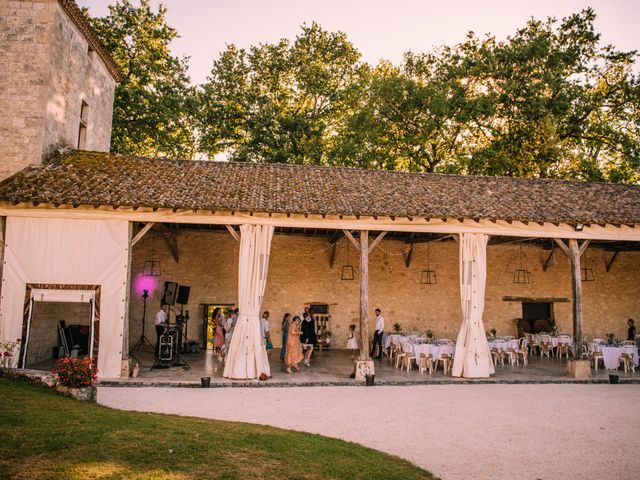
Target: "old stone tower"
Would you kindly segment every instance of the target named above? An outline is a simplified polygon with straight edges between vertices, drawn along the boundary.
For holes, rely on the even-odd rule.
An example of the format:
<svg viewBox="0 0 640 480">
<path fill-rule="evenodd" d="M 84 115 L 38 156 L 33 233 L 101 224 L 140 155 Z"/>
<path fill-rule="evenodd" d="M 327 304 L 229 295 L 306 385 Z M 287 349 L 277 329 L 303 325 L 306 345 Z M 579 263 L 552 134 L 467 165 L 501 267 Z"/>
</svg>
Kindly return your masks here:
<svg viewBox="0 0 640 480">
<path fill-rule="evenodd" d="M 0 181 L 30 164 L 40 163 L 51 149 L 60 146 L 101 151 L 109 151 L 112 113 L 115 86 L 120 74 L 118 68 L 73 0 L 0 0 L 0 143 L 4 151 L 0 163 Z"/>
</svg>

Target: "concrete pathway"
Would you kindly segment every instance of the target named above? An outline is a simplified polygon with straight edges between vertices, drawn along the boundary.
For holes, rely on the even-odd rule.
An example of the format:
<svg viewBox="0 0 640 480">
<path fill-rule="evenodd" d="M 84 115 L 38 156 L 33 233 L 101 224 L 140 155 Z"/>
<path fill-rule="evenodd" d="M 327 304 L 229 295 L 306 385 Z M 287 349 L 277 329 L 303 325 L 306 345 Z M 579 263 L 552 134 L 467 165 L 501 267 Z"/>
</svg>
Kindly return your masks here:
<svg viewBox="0 0 640 480">
<path fill-rule="evenodd" d="M 98 402 L 106 406 L 129 410 L 159 412 L 224 420 L 247 422 L 315 433 L 351 441 L 404 458 L 446 479 L 497 479 L 501 478 L 536 479 L 617 479 L 640 478 L 640 385 L 527 384 L 523 385 L 441 385 L 353 387 L 237 388 L 198 389 L 194 388 L 98 388 Z"/>
</svg>

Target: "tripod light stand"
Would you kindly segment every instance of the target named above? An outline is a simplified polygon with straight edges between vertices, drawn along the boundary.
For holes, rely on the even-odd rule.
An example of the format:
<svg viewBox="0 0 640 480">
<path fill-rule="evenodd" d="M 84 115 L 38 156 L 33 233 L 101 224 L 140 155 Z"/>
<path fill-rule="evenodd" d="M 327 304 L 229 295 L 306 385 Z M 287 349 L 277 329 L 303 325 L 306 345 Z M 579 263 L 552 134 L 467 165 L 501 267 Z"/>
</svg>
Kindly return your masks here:
<svg viewBox="0 0 640 480">
<path fill-rule="evenodd" d="M 133 347 L 132 346 L 131 353 L 135 350 L 141 350 L 139 349 L 146 345 L 154 349 L 154 345 L 150 341 L 145 335 L 146 311 L 147 306 L 148 290 L 145 289 L 142 296 L 143 300 L 143 306 L 142 329 L 142 333 L 139 339 Z"/>
</svg>

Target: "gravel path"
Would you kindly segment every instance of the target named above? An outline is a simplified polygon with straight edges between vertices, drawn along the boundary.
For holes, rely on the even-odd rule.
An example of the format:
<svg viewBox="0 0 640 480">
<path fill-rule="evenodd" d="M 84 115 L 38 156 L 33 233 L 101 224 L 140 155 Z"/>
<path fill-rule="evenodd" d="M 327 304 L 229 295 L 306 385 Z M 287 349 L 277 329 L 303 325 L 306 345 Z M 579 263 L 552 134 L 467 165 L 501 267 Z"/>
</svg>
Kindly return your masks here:
<svg viewBox="0 0 640 480">
<path fill-rule="evenodd" d="M 455 385 L 354 387 L 237 388 L 195 389 L 173 388 L 98 388 L 98 403 L 125 410 L 149 411 L 270 425 L 277 427 L 311 432 L 355 442 L 402 457 L 446 479 L 496 479 L 500 478 L 537 479 L 615 479 L 640 478 L 640 385 L 529 385 Z"/>
</svg>

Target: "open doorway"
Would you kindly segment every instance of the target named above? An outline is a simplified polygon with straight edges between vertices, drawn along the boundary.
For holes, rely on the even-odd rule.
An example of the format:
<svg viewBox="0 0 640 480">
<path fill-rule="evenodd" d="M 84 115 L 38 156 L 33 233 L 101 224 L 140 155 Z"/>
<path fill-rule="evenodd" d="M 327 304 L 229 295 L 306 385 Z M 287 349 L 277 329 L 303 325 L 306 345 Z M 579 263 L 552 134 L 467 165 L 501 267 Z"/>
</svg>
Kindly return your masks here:
<svg viewBox="0 0 640 480">
<path fill-rule="evenodd" d="M 100 287 L 93 285 L 67 285 L 27 284 L 26 288 L 21 347 L 18 365 L 21 368 L 31 368 L 43 370 L 53 369 L 56 359 L 64 356 L 86 356 L 97 359 L 99 334 L 99 309 Z"/>
<path fill-rule="evenodd" d="M 223 314 L 227 317 L 230 315 L 230 311 L 236 307 L 232 304 L 203 304 L 204 311 L 202 327 L 203 334 L 202 345 L 202 349 L 209 350 L 213 349 L 214 326 L 213 323 L 213 313 L 216 308 L 220 308 Z"/>
<path fill-rule="evenodd" d="M 554 322 L 553 307 L 553 303 L 549 302 L 522 302 L 522 318 L 526 327 L 528 327 L 528 332 L 530 333 L 549 332 Z"/>
</svg>

